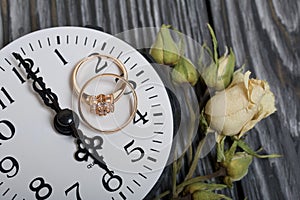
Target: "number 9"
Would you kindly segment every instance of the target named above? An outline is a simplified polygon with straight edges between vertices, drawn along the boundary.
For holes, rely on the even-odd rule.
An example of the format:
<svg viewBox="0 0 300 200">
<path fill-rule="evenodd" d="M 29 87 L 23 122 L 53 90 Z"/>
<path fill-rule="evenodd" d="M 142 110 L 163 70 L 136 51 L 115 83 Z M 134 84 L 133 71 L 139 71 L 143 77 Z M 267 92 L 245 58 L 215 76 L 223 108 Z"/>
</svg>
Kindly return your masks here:
<svg viewBox="0 0 300 200">
<path fill-rule="evenodd" d="M 0 172 L 7 174 L 8 173 L 15 169 L 15 172 L 11 175 L 7 175 L 8 178 L 12 178 L 17 175 L 17 174 L 19 170 L 19 165 L 16 159 L 10 156 L 8 156 L 4 158 L 0 161 Z M 10 167 L 6 168 L 4 167 L 6 166 L 8 166 L 3 163 L 8 162 L 9 162 L 11 163 Z"/>
</svg>

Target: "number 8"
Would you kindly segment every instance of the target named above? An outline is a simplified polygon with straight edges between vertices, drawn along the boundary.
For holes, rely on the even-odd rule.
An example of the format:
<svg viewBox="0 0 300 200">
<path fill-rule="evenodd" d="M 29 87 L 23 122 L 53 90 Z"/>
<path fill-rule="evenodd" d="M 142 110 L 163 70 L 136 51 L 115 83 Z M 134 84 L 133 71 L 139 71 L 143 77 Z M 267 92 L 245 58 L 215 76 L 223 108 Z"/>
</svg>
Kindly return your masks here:
<svg viewBox="0 0 300 200">
<path fill-rule="evenodd" d="M 38 177 L 33 180 L 32 181 L 29 186 L 30 190 L 34 191 L 35 192 L 36 192 L 35 196 L 37 200 L 43 200 L 49 198 L 52 192 L 52 188 L 51 185 L 47 184 L 42 177 Z M 40 192 L 43 188 L 45 188 L 49 191 L 43 196 L 42 195 L 41 197 Z M 36 182 L 39 181 L 39 185 L 35 186 L 34 185 L 35 181 Z"/>
</svg>

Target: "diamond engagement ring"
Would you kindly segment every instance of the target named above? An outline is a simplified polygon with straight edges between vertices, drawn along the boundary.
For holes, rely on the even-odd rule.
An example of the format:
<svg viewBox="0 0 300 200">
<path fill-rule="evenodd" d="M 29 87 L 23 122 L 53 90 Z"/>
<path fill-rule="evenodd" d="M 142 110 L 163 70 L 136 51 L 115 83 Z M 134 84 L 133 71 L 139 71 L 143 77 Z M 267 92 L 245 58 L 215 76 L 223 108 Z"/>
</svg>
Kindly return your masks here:
<svg viewBox="0 0 300 200">
<path fill-rule="evenodd" d="M 114 103 L 119 100 L 119 98 L 123 95 L 125 87 L 126 87 L 126 83 L 124 83 L 111 94 L 105 95 L 103 94 L 93 95 L 85 93 L 82 93 L 83 100 L 90 106 L 90 111 L 100 116 L 104 116 L 108 114 L 109 113 L 114 111 Z M 80 93 L 80 89 L 77 82 L 77 75 L 80 68 L 86 63 L 94 59 L 104 59 L 112 61 L 119 68 L 124 79 L 126 82 L 128 78 L 128 74 L 126 69 L 124 65 L 120 60 L 113 57 L 109 55 L 95 54 L 92 55 L 81 60 L 78 63 L 75 67 L 73 71 L 72 78 L 73 85 L 77 95 L 78 94 Z"/>
</svg>

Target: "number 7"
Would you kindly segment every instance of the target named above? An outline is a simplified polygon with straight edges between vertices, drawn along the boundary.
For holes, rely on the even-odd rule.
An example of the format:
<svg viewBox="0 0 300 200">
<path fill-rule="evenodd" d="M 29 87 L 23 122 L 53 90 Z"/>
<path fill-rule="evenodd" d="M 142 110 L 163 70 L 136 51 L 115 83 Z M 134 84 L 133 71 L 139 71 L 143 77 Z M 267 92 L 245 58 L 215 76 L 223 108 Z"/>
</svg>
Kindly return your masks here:
<svg viewBox="0 0 300 200">
<path fill-rule="evenodd" d="M 69 192 L 75 188 L 76 190 L 76 199 L 78 200 L 82 200 L 80 196 L 79 189 L 79 184 L 77 181 L 76 183 L 71 186 L 71 187 L 66 190 L 65 191 L 65 195 L 67 196 Z"/>
</svg>

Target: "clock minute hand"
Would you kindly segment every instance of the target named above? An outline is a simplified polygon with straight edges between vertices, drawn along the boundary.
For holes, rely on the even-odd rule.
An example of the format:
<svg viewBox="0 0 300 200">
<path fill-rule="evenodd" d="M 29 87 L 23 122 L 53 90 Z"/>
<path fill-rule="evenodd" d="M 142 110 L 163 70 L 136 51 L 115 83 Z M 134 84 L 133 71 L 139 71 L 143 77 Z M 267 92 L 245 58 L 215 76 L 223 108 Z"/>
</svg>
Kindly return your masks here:
<svg viewBox="0 0 300 200">
<path fill-rule="evenodd" d="M 22 65 L 25 69 L 27 73 L 27 79 L 32 79 L 33 81 L 33 89 L 40 95 L 44 102 L 44 104 L 56 111 L 56 113 L 59 113 L 61 110 L 60 105 L 59 107 L 58 99 L 57 95 L 52 92 L 51 89 L 48 88 L 47 89 L 42 77 L 38 77 L 37 75 L 39 72 L 39 68 L 36 69 L 36 71 L 33 71 L 33 67 L 34 63 L 32 59 L 26 58 L 28 59 L 23 59 L 20 54 L 13 52 L 13 56 L 20 62 L 19 66 Z"/>
<path fill-rule="evenodd" d="M 102 142 L 96 146 L 91 146 L 83 141 L 90 139 L 82 134 L 82 130 L 78 129 L 79 125 L 79 118 L 77 114 L 68 108 L 64 109 L 60 108 L 57 95 L 51 91 L 51 89 L 46 87 L 42 77 L 38 77 L 37 75 L 39 72 L 39 68 L 36 69 L 36 71 L 33 71 L 34 61 L 28 58 L 24 59 L 22 57 L 20 54 L 13 52 L 13 56 L 20 62 L 19 66 L 23 66 L 27 74 L 27 78 L 33 80 L 33 88 L 40 96 L 45 104 L 46 105 L 51 108 L 57 113 L 54 119 L 54 126 L 57 131 L 62 134 L 67 135 L 71 135 L 76 138 L 77 145 L 79 150 L 75 153 L 75 158 L 77 158 L 77 161 L 83 161 L 78 157 L 78 153 L 85 153 L 84 159 L 86 162 L 89 156 L 97 165 L 103 169 L 109 174 L 113 177 L 112 171 L 108 169 L 108 168 L 104 161 L 103 156 L 99 156 L 97 152 L 96 153 L 97 148 L 102 150 L 103 139 L 98 135 L 90 140 L 98 140 Z M 88 151 L 90 150 L 94 151 L 91 153 Z M 81 146 L 82 143 L 83 149 Z"/>
<path fill-rule="evenodd" d="M 56 113 L 54 120 L 54 126 L 56 130 L 60 133 L 64 135 L 71 135 L 76 138 L 78 138 L 78 137 L 71 127 L 72 123 L 73 124 L 78 128 L 79 124 L 79 118 L 77 114 L 71 110 L 69 109 L 62 109 L 60 108 L 57 95 L 51 91 L 51 89 L 46 87 L 46 85 L 44 82 L 42 77 L 38 77 L 37 75 L 39 72 L 39 68 L 36 69 L 36 71 L 33 71 L 34 62 L 33 60 L 28 58 L 24 59 L 22 57 L 20 54 L 14 52 L 12 53 L 16 60 L 20 61 L 19 67 L 22 66 L 24 67 L 27 74 L 27 79 L 32 79 L 33 81 L 32 86 L 33 84 L 33 89 L 39 94 L 43 101 L 45 105 L 49 107 L 55 111 Z"/>
</svg>

